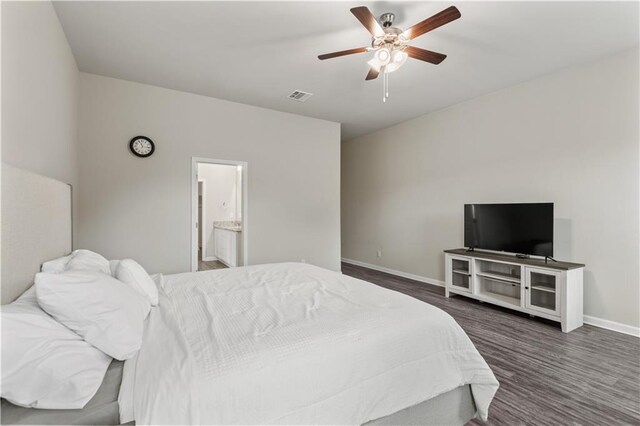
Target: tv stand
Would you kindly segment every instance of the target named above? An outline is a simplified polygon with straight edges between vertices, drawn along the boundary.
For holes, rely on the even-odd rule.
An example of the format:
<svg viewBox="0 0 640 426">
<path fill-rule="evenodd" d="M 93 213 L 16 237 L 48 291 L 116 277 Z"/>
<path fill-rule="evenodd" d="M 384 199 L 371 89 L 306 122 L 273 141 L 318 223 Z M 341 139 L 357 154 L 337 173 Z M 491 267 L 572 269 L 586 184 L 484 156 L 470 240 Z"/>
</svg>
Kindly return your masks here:
<svg viewBox="0 0 640 426">
<path fill-rule="evenodd" d="M 583 264 L 556 261 L 550 262 L 546 259 L 522 258 L 518 256 L 463 249 L 445 250 L 445 267 L 446 277 L 445 296 L 460 295 L 551 320 L 560 322 L 562 331 L 567 333 L 583 325 Z"/>
</svg>

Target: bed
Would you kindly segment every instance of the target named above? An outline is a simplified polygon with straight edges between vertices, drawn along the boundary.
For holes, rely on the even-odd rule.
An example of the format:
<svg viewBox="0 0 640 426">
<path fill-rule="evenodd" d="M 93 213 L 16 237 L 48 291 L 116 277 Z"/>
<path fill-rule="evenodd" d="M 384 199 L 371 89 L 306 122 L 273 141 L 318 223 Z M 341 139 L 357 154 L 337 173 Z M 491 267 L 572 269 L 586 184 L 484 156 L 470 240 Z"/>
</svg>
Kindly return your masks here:
<svg viewBox="0 0 640 426">
<path fill-rule="evenodd" d="M 60 410 L 27 408 L 16 406 L 2 398 L 0 409 L 2 424 L 10 425 L 14 424 L 35 425 L 43 424 L 56 425 L 112 425 L 120 423 L 119 407 L 117 400 L 122 379 L 123 362 L 114 360 L 109 366 L 102 384 L 95 395 L 82 410 Z"/>
<path fill-rule="evenodd" d="M 449 315 L 435 307 L 402 294 L 331 271 L 305 264 L 284 263 L 163 276 L 160 284 L 160 304 L 154 307 L 146 320 L 142 347 L 135 358 L 111 364 L 102 387 L 82 410 L 40 410 L 17 407 L 2 400 L 2 424 L 110 424 L 114 423 L 169 424 L 462 424 L 474 417 L 485 419 L 499 383 L 462 329 Z M 10 281 L 10 294 L 17 295 L 30 286 L 26 279 L 34 262 L 22 262 L 21 270 L 12 273 L 22 281 Z M 37 264 L 53 256 L 49 253 L 31 253 Z M 4 197 L 5 173 L 3 168 L 3 228 L 7 217 Z M 15 212 L 6 220 L 23 220 L 21 212 Z M 10 249 L 3 234 L 3 255 Z M 33 237 L 26 226 L 22 238 Z M 3 296 L 5 286 L 3 267 Z"/>
</svg>

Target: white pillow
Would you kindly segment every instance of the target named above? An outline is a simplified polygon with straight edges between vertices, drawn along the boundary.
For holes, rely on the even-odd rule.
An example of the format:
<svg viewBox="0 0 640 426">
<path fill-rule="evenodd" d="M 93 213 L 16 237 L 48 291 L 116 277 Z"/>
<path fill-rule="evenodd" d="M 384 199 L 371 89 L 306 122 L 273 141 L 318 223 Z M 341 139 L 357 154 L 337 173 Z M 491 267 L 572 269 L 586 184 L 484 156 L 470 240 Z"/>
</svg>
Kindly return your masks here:
<svg viewBox="0 0 640 426">
<path fill-rule="evenodd" d="M 111 276 L 115 278 L 116 276 L 118 265 L 119 265 L 121 261 L 119 260 L 110 260 L 109 263 L 110 268 L 110 272 Z"/>
<path fill-rule="evenodd" d="M 44 409 L 81 409 L 94 396 L 101 384 L 112 359 L 50 316 L 39 307 L 33 287 L 13 303 L 2 306 L 1 312 L 2 326 L 2 383 L 1 396 L 16 405 Z"/>
<path fill-rule="evenodd" d="M 152 279 L 156 286 L 156 288 L 164 288 L 164 278 L 162 273 L 157 273 L 152 275 L 151 274 L 151 279 Z"/>
<path fill-rule="evenodd" d="M 77 333 L 86 341 L 116 359 L 123 360 L 130 358 L 138 351 L 142 343 L 143 323 L 150 309 L 149 302 L 125 284 L 107 274 L 76 271 L 59 274 L 38 273 L 35 277 L 35 284 L 38 302 L 43 309 L 58 321 Z"/>
<path fill-rule="evenodd" d="M 66 271 L 78 271 L 101 272 L 108 275 L 111 273 L 110 268 L 109 261 L 99 254 L 88 250 L 81 249 L 73 251 L 71 260 L 66 264 Z"/>
<path fill-rule="evenodd" d="M 158 303 L 158 290 L 154 281 L 140 264 L 131 259 L 125 259 L 120 261 L 116 271 L 116 278 L 133 288 L 148 299 L 152 306 L 156 306 Z"/>
<path fill-rule="evenodd" d="M 41 269 L 42 272 L 55 273 L 61 273 L 65 271 L 68 263 L 73 255 L 72 254 L 65 256 L 43 263 Z"/>
</svg>

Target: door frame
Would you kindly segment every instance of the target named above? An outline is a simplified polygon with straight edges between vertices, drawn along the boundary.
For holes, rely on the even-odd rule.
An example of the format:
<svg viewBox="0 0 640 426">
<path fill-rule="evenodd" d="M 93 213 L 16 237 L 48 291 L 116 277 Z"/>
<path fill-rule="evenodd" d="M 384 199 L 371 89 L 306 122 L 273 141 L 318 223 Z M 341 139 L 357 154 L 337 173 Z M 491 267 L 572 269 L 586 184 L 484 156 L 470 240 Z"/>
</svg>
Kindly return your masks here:
<svg viewBox="0 0 640 426">
<path fill-rule="evenodd" d="M 198 184 L 197 191 L 199 191 L 200 184 L 202 184 L 202 219 L 201 223 L 198 223 L 198 227 L 199 235 L 202 240 L 202 258 L 204 261 L 208 257 L 206 252 L 205 229 L 204 223 L 206 223 L 206 181 L 204 180 L 198 179 L 197 184 Z M 196 215 L 196 223 L 198 221 Z M 197 216 L 197 209 L 196 214 Z"/>
<path fill-rule="evenodd" d="M 198 214 L 198 164 L 231 165 L 242 167 L 242 257 L 242 266 L 249 265 L 248 248 L 248 231 L 249 227 L 248 212 L 248 162 L 242 161 L 215 159 L 200 157 L 192 157 L 191 160 L 192 165 L 191 170 L 191 265 L 191 271 L 195 273 L 198 269 L 198 257 L 197 253 L 198 245 L 198 230 L 196 226 Z"/>
</svg>

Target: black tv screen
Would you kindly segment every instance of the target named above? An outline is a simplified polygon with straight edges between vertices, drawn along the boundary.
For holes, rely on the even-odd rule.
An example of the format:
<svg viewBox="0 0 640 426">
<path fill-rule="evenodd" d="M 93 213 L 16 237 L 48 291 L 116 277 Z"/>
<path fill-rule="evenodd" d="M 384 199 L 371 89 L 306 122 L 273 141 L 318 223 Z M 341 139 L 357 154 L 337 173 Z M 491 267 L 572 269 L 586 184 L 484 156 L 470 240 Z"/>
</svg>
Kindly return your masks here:
<svg viewBox="0 0 640 426">
<path fill-rule="evenodd" d="M 464 210 L 464 245 L 469 248 L 509 252 L 519 254 L 545 256 L 553 256 L 553 203 L 524 203 L 520 204 L 466 204 Z"/>
</svg>

